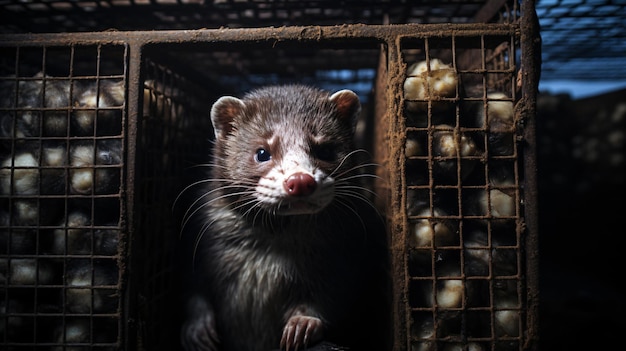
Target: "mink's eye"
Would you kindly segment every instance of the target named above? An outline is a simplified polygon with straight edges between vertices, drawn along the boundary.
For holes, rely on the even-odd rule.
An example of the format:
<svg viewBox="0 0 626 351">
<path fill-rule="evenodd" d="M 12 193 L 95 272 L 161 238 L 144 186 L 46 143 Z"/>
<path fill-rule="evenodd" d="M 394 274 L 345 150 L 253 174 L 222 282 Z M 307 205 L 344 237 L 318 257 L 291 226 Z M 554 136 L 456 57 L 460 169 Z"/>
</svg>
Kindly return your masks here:
<svg viewBox="0 0 626 351">
<path fill-rule="evenodd" d="M 266 162 L 270 160 L 271 159 L 271 155 L 270 152 L 263 148 L 258 148 L 255 155 L 255 160 L 258 162 Z"/>
<path fill-rule="evenodd" d="M 337 146 L 332 144 L 321 144 L 319 145 L 313 145 L 312 150 L 315 157 L 320 160 L 329 162 L 337 160 Z"/>
</svg>

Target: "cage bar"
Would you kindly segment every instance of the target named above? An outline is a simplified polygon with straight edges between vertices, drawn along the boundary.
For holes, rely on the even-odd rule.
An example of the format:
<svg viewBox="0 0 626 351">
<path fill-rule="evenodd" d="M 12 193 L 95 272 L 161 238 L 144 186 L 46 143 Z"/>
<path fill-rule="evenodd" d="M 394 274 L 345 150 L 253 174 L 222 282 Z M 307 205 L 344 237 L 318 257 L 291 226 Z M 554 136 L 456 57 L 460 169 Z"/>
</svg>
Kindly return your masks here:
<svg viewBox="0 0 626 351">
<path fill-rule="evenodd" d="M 178 349 L 177 228 L 172 207 L 181 190 L 192 181 L 190 167 L 202 161 L 210 149 L 209 107 L 220 95 L 238 95 L 254 87 L 270 83 L 305 82 L 333 90 L 350 87 L 361 97 L 365 109 L 359 125 L 359 145 L 371 151 L 378 165 L 377 206 L 386 217 L 393 286 L 392 317 L 393 350 L 535 350 L 536 332 L 536 220 L 534 164 L 534 114 L 538 64 L 534 59 L 537 35 L 533 1 L 499 9 L 499 23 L 306 26 L 219 29 L 10 34 L 0 35 L 0 84 L 5 92 L 0 98 L 2 214 L 0 225 L 1 324 L 0 345 L 9 349 L 59 349 L 72 347 L 97 350 L 120 349 Z M 426 94 L 408 95 L 406 82 L 416 81 Z M 450 83 L 445 93 L 438 93 L 434 78 Z M 491 116 L 501 109 L 510 114 L 503 122 Z M 408 72 L 422 61 L 422 71 Z"/>
</svg>

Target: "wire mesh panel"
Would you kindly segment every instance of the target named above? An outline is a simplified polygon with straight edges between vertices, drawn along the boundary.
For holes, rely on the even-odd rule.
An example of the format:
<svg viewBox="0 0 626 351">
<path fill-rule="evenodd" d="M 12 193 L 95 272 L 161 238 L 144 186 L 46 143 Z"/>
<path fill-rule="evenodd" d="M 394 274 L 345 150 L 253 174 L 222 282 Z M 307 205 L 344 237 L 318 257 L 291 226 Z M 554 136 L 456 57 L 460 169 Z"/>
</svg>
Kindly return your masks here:
<svg viewBox="0 0 626 351">
<path fill-rule="evenodd" d="M 451 38 L 425 39 L 402 47 L 407 72 L 403 87 L 405 101 L 404 110 L 406 130 L 404 175 L 406 186 L 406 240 L 408 248 L 406 257 L 410 319 L 411 348 L 421 350 L 456 348 L 466 342 L 474 349 L 520 350 L 522 294 L 521 257 L 520 182 L 514 104 L 517 99 L 515 49 L 518 41 L 514 36 L 482 35 L 469 38 L 459 35 Z M 473 61 L 471 66 L 464 66 L 461 56 L 473 53 L 482 60 Z"/>
<path fill-rule="evenodd" d="M 179 314 L 178 267 L 178 231 L 174 212 L 180 191 L 196 179 L 193 165 L 206 162 L 211 147 L 210 106 L 221 95 L 239 96 L 257 86 L 280 83 L 306 82 L 329 90 L 354 89 L 363 104 L 362 120 L 357 126 L 358 144 L 371 152 L 379 168 L 377 207 L 387 218 L 393 299 L 393 350 L 523 350 L 534 347 L 534 262 L 526 254 L 534 249 L 534 206 L 527 190 L 534 188 L 532 169 L 532 117 L 536 79 L 527 48 L 535 35 L 523 25 L 518 7 L 501 9 L 501 23 L 449 25 L 360 25 L 172 31 L 8 35 L 3 38 L 0 74 L 0 131 L 1 151 L 0 294 L 0 345 L 7 348 L 178 349 Z M 21 40 L 28 40 L 30 45 L 16 45 Z"/>
<path fill-rule="evenodd" d="M 148 59 L 142 65 L 145 78 L 142 91 L 142 116 L 137 136 L 137 187 L 136 192 L 137 228 L 131 260 L 136 272 L 141 272 L 141 276 L 131 279 L 135 287 L 132 291 L 134 305 L 138 318 L 136 345 L 148 350 L 165 349 L 177 349 L 178 314 L 180 310 L 177 262 L 177 241 L 179 237 L 177 225 L 174 221 L 173 210 L 177 197 L 186 184 L 193 180 L 194 166 L 204 160 L 200 157 L 209 151 L 209 137 L 211 130 L 205 120 L 211 98 L 203 95 L 203 90 L 168 67 Z"/>
<path fill-rule="evenodd" d="M 526 255 L 535 250 L 527 224 L 534 222 L 526 204 L 533 203 L 533 175 L 526 170 L 533 149 L 529 147 L 526 97 L 523 89 L 522 39 L 513 28 L 491 26 L 479 34 L 465 31 L 424 33 L 403 37 L 383 55 L 391 61 L 379 67 L 376 100 L 384 106 L 376 109 L 377 145 L 386 145 L 377 152 L 378 161 L 385 165 L 380 172 L 381 179 L 390 179 L 378 183 L 380 193 L 386 194 L 390 227 L 394 285 L 394 345 L 397 349 L 417 351 L 444 350 L 520 350 L 528 348 L 533 323 L 533 263 Z"/>
<path fill-rule="evenodd" d="M 124 179 L 124 132 L 126 96 L 126 47 L 113 45 L 75 46 L 54 47 L 41 46 L 2 48 L 0 82 L 2 93 L 0 100 L 0 153 L 2 160 L 0 167 L 1 200 L 0 215 L 0 304 L 1 314 L 0 343 L 8 349 L 32 348 L 36 344 L 55 350 L 68 346 L 93 345 L 94 349 L 118 349 L 121 344 L 123 325 L 121 317 L 122 276 L 120 268 L 125 260 L 123 247 L 126 239 L 122 220 Z"/>
<path fill-rule="evenodd" d="M 162 30 L 204 28 L 257 28 L 263 26 L 326 25 L 362 23 L 366 24 L 403 23 L 466 23 L 486 7 L 490 13 L 492 8 L 501 6 L 506 0 L 491 1 L 488 5 L 486 0 L 423 0 L 410 2 L 402 1 L 351 1 L 346 3 L 329 0 L 319 0 L 315 2 L 283 0 L 273 1 L 243 0 L 105 0 L 96 2 L 90 1 L 62 0 L 32 0 L 28 2 L 16 1 L 6 1 L 0 4 L 0 32 L 51 32 L 74 31 L 101 31 L 113 28 L 120 30 L 142 30 L 157 29 Z"/>
<path fill-rule="evenodd" d="M 145 64 L 142 124 L 138 132 L 140 143 L 137 151 L 138 177 L 144 199 L 139 199 L 138 208 L 142 214 L 141 233 L 163 233 L 159 235 L 140 235 L 131 259 L 145 274 L 141 283 L 137 283 L 141 321 L 138 332 L 143 347 L 152 350 L 167 345 L 175 350 L 178 346 L 179 316 L 182 306 L 177 296 L 186 293 L 177 289 L 184 272 L 175 269 L 178 263 L 182 267 L 193 267 L 194 257 L 187 255 L 176 256 L 181 234 L 176 223 L 172 223 L 172 209 L 177 216 L 193 210 L 183 206 L 198 200 L 193 192 L 185 187 L 196 182 L 205 182 L 214 132 L 209 121 L 210 106 L 222 95 L 240 96 L 259 85 L 299 82 L 318 85 L 332 91 L 337 91 L 350 85 L 359 95 L 365 107 L 368 103 L 379 50 L 376 42 L 344 45 L 340 47 L 332 43 L 299 43 L 291 39 L 278 43 L 271 40 L 261 43 L 253 43 L 256 30 L 251 30 L 239 36 L 245 43 L 202 42 L 183 45 L 175 45 L 155 43 L 146 48 L 145 55 L 149 58 Z M 365 124 L 369 115 L 365 112 L 361 121 L 359 145 L 371 144 L 371 140 L 365 140 Z M 347 62 L 333 61 L 343 55 Z M 188 234 L 183 240 L 197 240 Z M 213 67 L 205 72 L 204 67 Z"/>
</svg>

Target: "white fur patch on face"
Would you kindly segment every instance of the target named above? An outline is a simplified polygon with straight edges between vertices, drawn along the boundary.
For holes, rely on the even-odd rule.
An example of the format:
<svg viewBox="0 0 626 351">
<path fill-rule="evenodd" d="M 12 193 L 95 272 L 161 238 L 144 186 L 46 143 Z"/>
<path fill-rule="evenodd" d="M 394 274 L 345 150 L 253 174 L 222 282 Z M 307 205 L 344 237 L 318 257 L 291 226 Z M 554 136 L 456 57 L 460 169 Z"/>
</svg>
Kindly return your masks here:
<svg viewBox="0 0 626 351">
<path fill-rule="evenodd" d="M 307 158 L 300 158 L 307 162 L 295 162 L 294 157 L 288 157 L 279 164 L 275 165 L 267 174 L 260 178 L 255 190 L 256 197 L 260 204 L 270 212 L 279 215 L 313 214 L 318 212 L 325 208 L 334 198 L 334 179 L 318 168 L 311 167 Z M 311 176 L 315 181 L 315 188 L 312 192 L 299 196 L 295 196 L 288 193 L 285 186 L 286 181 L 293 175 L 299 173 Z"/>
</svg>

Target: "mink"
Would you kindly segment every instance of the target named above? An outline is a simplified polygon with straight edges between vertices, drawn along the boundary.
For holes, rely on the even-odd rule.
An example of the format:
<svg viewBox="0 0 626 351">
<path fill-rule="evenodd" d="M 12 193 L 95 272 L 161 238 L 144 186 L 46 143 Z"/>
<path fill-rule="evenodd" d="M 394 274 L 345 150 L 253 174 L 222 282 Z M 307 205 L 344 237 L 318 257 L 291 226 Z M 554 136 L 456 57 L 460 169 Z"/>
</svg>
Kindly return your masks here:
<svg viewBox="0 0 626 351">
<path fill-rule="evenodd" d="M 369 180 L 375 177 L 368 152 L 354 147 L 355 124 L 361 110 L 359 96 L 349 89 L 332 93 L 312 86 L 292 84 L 260 87 L 240 98 L 224 95 L 214 103 L 210 112 L 214 135 L 211 157 L 200 168 L 207 174 L 183 190 L 175 206 L 181 206 L 181 267 L 184 284 L 184 314 L 181 330 L 181 343 L 186 350 L 237 351 L 299 350 L 317 345 L 336 345 L 337 349 L 364 350 L 389 350 L 390 331 L 390 299 L 389 254 L 384 217 L 373 204 Z"/>
</svg>

